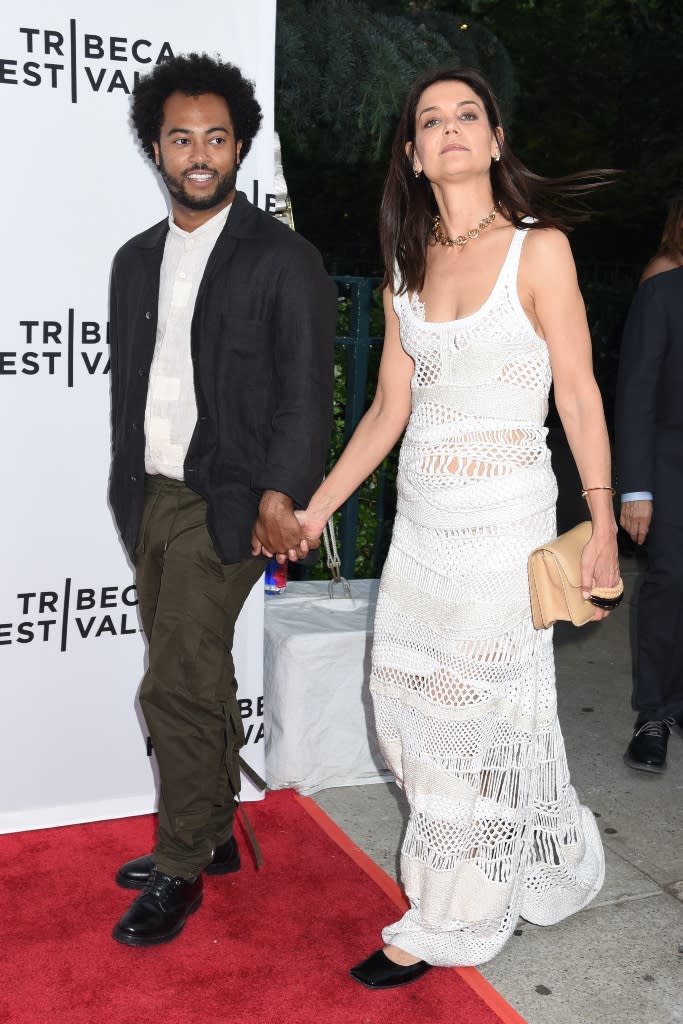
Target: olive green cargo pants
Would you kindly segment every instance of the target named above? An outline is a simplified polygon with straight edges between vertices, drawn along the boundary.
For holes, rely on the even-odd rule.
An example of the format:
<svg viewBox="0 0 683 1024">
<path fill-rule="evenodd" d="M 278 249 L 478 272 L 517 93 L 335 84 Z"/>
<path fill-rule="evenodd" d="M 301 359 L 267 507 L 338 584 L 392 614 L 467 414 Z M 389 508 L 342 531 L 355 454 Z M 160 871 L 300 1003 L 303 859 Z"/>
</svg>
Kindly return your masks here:
<svg viewBox="0 0 683 1024">
<path fill-rule="evenodd" d="M 197 874 L 210 863 L 216 846 L 226 841 L 232 833 L 235 804 L 240 785 L 238 756 L 244 741 L 232 655 L 235 622 L 252 587 L 264 570 L 265 561 L 253 558 L 225 566 L 217 556 L 206 527 L 206 502 L 183 483 L 160 476 L 147 476 L 144 509 L 136 553 L 136 582 L 143 628 L 148 641 L 148 665 L 140 692 L 140 701 L 159 766 L 160 792 L 155 865 L 164 873 L 188 878 Z"/>
</svg>

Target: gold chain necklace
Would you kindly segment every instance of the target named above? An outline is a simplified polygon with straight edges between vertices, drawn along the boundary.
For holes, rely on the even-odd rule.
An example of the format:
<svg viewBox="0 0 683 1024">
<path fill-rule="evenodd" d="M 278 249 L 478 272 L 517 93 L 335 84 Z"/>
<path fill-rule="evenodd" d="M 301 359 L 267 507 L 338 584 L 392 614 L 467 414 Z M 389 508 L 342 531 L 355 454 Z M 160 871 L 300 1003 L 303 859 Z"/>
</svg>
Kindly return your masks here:
<svg viewBox="0 0 683 1024">
<path fill-rule="evenodd" d="M 476 239 L 482 231 L 494 221 L 497 211 L 496 206 L 492 211 L 480 221 L 476 228 L 471 229 L 463 235 L 459 235 L 452 239 L 445 234 L 440 225 L 440 216 L 438 215 L 434 218 L 431 230 L 434 240 L 444 246 L 456 246 L 460 248 L 464 247 L 468 241 Z"/>
</svg>

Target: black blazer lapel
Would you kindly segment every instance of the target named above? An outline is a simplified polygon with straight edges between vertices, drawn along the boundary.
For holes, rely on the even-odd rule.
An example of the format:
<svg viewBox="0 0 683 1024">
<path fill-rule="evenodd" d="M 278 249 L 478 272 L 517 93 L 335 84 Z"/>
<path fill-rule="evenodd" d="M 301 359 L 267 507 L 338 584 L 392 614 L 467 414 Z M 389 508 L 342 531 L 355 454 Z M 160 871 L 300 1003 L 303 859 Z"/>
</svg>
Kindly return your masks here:
<svg viewBox="0 0 683 1024">
<path fill-rule="evenodd" d="M 253 236 L 258 231 L 258 214 L 242 192 L 236 192 L 226 223 L 217 240 L 210 255 L 198 292 L 195 309 L 200 304 L 204 296 L 208 283 L 219 269 L 233 257 L 239 239 Z"/>
</svg>

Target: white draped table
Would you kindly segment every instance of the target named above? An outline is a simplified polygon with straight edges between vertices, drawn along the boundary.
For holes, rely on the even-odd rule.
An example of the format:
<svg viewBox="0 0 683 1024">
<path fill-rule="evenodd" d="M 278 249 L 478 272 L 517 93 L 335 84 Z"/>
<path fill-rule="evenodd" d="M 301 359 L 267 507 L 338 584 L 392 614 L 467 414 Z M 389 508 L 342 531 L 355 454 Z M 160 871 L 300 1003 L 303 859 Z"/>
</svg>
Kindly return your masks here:
<svg viewBox="0 0 683 1024">
<path fill-rule="evenodd" d="M 329 597 L 326 582 L 291 582 L 281 595 L 266 595 L 264 645 L 264 720 L 266 739 L 266 779 L 271 789 L 292 787 L 305 796 L 324 788 L 379 782 L 391 779 L 377 746 L 371 702 L 368 687 L 373 620 L 379 580 L 357 580 L 351 582 L 352 598 Z"/>
</svg>

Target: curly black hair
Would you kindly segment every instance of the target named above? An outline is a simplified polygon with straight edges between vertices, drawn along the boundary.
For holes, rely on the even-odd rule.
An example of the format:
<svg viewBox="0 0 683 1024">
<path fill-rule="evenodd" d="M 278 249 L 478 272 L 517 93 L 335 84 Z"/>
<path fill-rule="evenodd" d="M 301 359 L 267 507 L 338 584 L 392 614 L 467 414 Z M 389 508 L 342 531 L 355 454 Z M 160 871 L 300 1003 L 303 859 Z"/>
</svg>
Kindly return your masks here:
<svg viewBox="0 0 683 1024">
<path fill-rule="evenodd" d="M 229 108 L 237 140 L 242 140 L 241 159 L 245 158 L 260 127 L 262 119 L 261 107 L 255 97 L 253 83 L 244 78 L 239 68 L 212 58 L 205 54 L 190 53 L 186 55 L 179 55 L 158 64 L 150 74 L 141 78 L 133 88 L 131 119 L 145 153 L 154 161 L 153 143 L 159 141 L 164 103 L 173 92 L 181 92 L 189 97 L 209 93 L 223 97 Z"/>
</svg>

